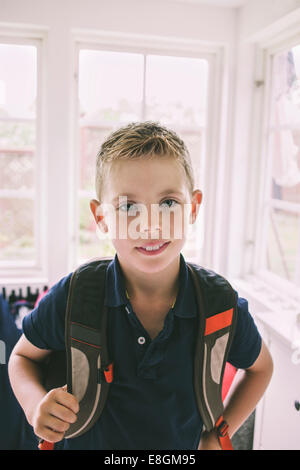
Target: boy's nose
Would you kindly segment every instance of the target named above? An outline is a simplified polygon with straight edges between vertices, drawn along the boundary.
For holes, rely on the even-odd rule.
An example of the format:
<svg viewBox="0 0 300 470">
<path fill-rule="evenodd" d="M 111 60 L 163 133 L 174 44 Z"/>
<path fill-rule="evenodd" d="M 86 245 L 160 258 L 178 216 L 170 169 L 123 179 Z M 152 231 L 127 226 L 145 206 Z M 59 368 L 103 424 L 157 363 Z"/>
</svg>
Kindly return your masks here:
<svg viewBox="0 0 300 470">
<path fill-rule="evenodd" d="M 161 229 L 160 224 L 160 214 L 159 210 L 154 210 L 156 209 L 155 207 L 151 207 L 142 214 L 140 225 L 140 230 L 142 237 L 148 238 L 148 239 L 153 237 L 154 239 L 159 237 Z"/>
<path fill-rule="evenodd" d="M 151 240 L 151 239 L 155 240 L 160 238 L 160 229 L 155 230 L 154 231 L 153 228 L 149 229 L 141 230 L 141 233 L 142 239 L 146 239 Z"/>
</svg>

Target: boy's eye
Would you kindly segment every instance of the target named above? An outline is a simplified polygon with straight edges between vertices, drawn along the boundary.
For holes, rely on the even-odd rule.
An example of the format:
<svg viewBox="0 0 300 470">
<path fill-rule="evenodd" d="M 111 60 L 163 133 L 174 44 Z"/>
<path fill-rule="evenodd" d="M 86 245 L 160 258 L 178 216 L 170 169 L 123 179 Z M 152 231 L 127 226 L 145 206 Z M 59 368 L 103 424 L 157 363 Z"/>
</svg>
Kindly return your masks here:
<svg viewBox="0 0 300 470">
<path fill-rule="evenodd" d="M 138 210 L 138 204 L 130 203 L 126 203 L 128 204 L 124 204 L 121 206 L 119 208 L 120 211 L 129 213 L 134 212 L 132 213 L 136 214 Z"/>
<path fill-rule="evenodd" d="M 119 207 L 118 209 L 123 212 L 132 213 L 135 215 L 139 212 L 139 208 L 139 204 L 133 203 L 126 203 Z M 169 209 L 167 208 L 175 207 L 173 206 L 179 203 L 176 200 L 172 199 L 167 199 L 161 203 L 161 207 Z M 140 209 L 141 210 L 142 210 L 142 206 Z"/>
<path fill-rule="evenodd" d="M 164 201 L 160 204 L 165 205 L 166 209 L 167 208 L 175 207 L 173 206 L 179 203 L 176 200 L 172 199 L 168 199 Z"/>
</svg>

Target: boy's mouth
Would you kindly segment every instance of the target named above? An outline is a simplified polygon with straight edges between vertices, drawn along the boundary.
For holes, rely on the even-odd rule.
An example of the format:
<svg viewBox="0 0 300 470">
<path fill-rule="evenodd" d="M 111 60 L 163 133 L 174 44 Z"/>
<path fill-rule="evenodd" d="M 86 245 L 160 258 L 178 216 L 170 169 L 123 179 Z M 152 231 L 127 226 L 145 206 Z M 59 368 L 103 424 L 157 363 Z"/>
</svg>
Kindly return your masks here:
<svg viewBox="0 0 300 470">
<path fill-rule="evenodd" d="M 171 242 L 162 242 L 154 241 L 156 242 L 149 243 L 145 245 L 142 247 L 136 247 L 137 250 L 141 253 L 148 255 L 153 255 L 158 254 L 165 250 L 170 243 Z"/>
</svg>

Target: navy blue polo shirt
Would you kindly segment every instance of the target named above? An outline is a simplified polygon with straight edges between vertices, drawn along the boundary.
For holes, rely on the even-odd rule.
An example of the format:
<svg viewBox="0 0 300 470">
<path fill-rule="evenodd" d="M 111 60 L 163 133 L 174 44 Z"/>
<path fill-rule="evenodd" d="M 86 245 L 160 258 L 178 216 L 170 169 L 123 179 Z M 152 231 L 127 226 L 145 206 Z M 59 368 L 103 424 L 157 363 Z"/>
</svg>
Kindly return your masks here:
<svg viewBox="0 0 300 470">
<path fill-rule="evenodd" d="M 100 418 L 88 432 L 77 438 L 63 440 L 54 447 L 58 449 L 143 450 L 190 450 L 197 449 L 200 439 L 203 423 L 196 404 L 193 385 L 193 366 L 196 324 L 196 301 L 193 283 L 183 255 L 180 254 L 179 290 L 174 308 L 167 313 L 162 331 L 152 340 L 133 311 L 130 301 L 126 296 L 124 279 L 117 254 L 108 266 L 105 301 L 109 308 L 108 323 L 108 348 L 111 359 L 114 363 L 114 380 L 111 385 L 105 408 Z M 59 281 L 40 302 L 37 308 L 30 313 L 23 321 L 23 331 L 28 340 L 38 348 L 56 350 L 64 350 L 64 319 L 68 290 L 71 274 Z M 229 362 L 238 368 L 249 368 L 259 355 L 262 341 L 248 309 L 247 300 L 239 298 L 238 303 L 238 318 L 236 331 L 229 355 Z"/>
</svg>

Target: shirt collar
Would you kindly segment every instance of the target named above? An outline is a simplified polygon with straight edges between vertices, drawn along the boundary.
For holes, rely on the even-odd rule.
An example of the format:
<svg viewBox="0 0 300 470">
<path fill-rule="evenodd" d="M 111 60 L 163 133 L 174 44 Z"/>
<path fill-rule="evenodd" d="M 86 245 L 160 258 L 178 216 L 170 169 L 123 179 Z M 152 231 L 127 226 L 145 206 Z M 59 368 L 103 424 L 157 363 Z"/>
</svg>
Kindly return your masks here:
<svg viewBox="0 0 300 470">
<path fill-rule="evenodd" d="M 195 317 L 197 313 L 193 283 L 188 267 L 182 254 L 180 254 L 179 289 L 173 312 L 176 316 L 184 318 L 190 318 Z M 129 300 L 126 298 L 124 276 L 120 266 L 117 255 L 116 253 L 114 259 L 109 264 L 107 270 L 107 279 L 105 291 L 105 305 L 109 307 L 117 307 L 128 304 Z"/>
</svg>

